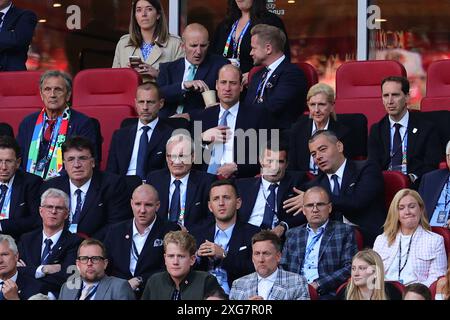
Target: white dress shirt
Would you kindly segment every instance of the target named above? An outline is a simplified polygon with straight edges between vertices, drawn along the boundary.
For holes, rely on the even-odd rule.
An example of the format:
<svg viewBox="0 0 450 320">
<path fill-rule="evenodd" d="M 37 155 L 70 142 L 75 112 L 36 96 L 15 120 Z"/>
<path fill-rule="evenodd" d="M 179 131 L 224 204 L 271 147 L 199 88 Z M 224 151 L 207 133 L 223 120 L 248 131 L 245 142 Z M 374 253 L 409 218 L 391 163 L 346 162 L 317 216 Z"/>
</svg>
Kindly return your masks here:
<svg viewBox="0 0 450 320">
<path fill-rule="evenodd" d="M 269 187 L 272 183 L 261 177 L 261 182 L 256 201 L 249 219 L 248 223 L 259 227 L 261 226 L 264 216 L 266 201 L 270 193 Z M 278 186 L 275 190 L 275 202 L 277 205 L 277 196 L 278 194 L 279 184 L 278 182 Z M 275 213 L 273 222 L 272 227 L 278 223 L 278 219 Z M 275 205 L 274 211 L 277 212 L 277 206 Z"/>
<path fill-rule="evenodd" d="M 57 242 L 58 242 L 63 230 L 60 230 L 52 236 L 50 237 L 47 236 L 43 230 L 42 234 L 43 234 L 41 246 L 41 258 L 44 251 L 45 245 L 45 240 L 47 239 L 51 239 L 52 243 L 50 247 L 52 251 Z M 45 275 L 42 270 L 43 269 L 43 265 L 40 265 L 36 270 L 35 274 L 35 278 L 41 278 L 45 276 Z"/>
<path fill-rule="evenodd" d="M 265 278 L 261 277 L 259 274 L 257 275 L 258 281 L 258 286 L 257 290 L 258 296 L 262 296 L 264 300 L 268 300 L 270 299 L 270 295 L 275 281 L 276 281 L 278 274 L 278 267 L 272 274 Z"/>
<path fill-rule="evenodd" d="M 221 161 L 221 165 L 234 162 L 234 136 L 237 116 L 239 111 L 239 101 L 234 105 L 228 109 L 229 112 L 227 116 L 227 125 L 229 129 L 230 133 L 230 138 L 226 141 L 223 155 Z M 221 120 L 223 115 L 226 110 L 221 106 L 220 107 L 218 122 L 218 126 Z"/>
<path fill-rule="evenodd" d="M 140 140 L 141 136 L 143 132 L 142 127 L 147 126 L 151 129 L 147 131 L 148 141 L 150 141 L 153 132 L 158 122 L 158 117 L 149 123 L 149 124 L 145 125 L 139 120 L 138 122 L 136 136 L 134 142 L 132 154 L 129 165 L 126 176 L 127 175 L 136 175 L 137 160 L 139 148 Z"/>
<path fill-rule="evenodd" d="M 147 239 L 149 234 L 151 231 L 156 220 L 156 215 L 152 223 L 146 228 L 145 229 L 143 234 L 139 233 L 138 229 L 136 227 L 135 223 L 135 219 L 133 219 L 132 229 L 133 229 L 132 241 L 134 241 L 135 247 L 137 251 L 140 255 Z M 135 271 L 138 260 L 133 251 L 133 249 L 131 246 L 130 251 L 130 272 L 133 276 L 135 275 Z"/>
</svg>

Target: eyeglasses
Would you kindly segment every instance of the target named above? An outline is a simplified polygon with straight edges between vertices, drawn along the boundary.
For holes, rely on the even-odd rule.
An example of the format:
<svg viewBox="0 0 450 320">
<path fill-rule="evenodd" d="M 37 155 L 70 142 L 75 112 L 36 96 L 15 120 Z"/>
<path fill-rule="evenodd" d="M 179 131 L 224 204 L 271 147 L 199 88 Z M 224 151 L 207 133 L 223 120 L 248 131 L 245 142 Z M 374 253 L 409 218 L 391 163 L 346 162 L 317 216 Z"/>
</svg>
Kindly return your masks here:
<svg viewBox="0 0 450 320">
<path fill-rule="evenodd" d="M 66 211 L 67 209 L 64 207 L 60 206 L 46 205 L 42 205 L 41 208 L 46 208 L 44 209 L 54 212 L 52 211 L 56 210 L 56 212 L 61 213 Z"/>
<path fill-rule="evenodd" d="M 306 209 L 311 210 L 315 207 L 319 210 L 323 210 L 326 206 L 330 204 L 330 202 L 324 203 L 326 202 L 320 202 L 316 203 L 311 203 L 305 204 L 302 206 Z"/>
<path fill-rule="evenodd" d="M 0 160 L 0 166 L 6 165 L 4 166 L 10 167 L 16 164 L 16 160 L 11 159 L 8 159 L 4 160 Z"/>
<path fill-rule="evenodd" d="M 174 162 L 178 160 L 181 162 L 185 163 L 191 160 L 191 155 L 184 155 L 170 154 L 166 154 L 166 158 L 172 162 Z"/>
<path fill-rule="evenodd" d="M 87 264 L 89 260 L 94 264 L 96 264 L 100 262 L 105 260 L 107 258 L 105 258 L 101 256 L 90 256 L 92 257 L 86 256 L 80 256 L 76 258 L 80 263 L 85 264 Z"/>
<path fill-rule="evenodd" d="M 83 163 L 90 160 L 93 157 L 89 156 L 81 156 L 79 157 L 69 157 L 64 161 L 66 162 L 70 164 L 76 163 L 74 162 L 76 161 L 81 162 Z"/>
</svg>

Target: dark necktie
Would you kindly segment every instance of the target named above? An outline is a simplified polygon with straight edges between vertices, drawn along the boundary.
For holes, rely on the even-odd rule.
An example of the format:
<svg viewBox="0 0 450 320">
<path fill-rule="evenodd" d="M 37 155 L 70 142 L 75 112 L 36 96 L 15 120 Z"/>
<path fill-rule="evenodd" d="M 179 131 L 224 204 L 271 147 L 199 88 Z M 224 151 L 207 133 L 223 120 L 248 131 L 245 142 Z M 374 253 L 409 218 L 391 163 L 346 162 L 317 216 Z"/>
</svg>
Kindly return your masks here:
<svg viewBox="0 0 450 320">
<path fill-rule="evenodd" d="M 266 80 L 270 70 L 268 67 L 265 67 L 265 70 L 258 85 L 258 86 L 254 102 L 259 103 L 263 102 L 263 92 L 264 84 Z"/>
<path fill-rule="evenodd" d="M 72 224 L 78 224 L 79 219 L 82 208 L 82 200 L 81 193 L 82 193 L 81 189 L 77 189 L 75 192 L 77 197 L 76 200 L 76 206 L 75 211 L 72 218 Z"/>
<path fill-rule="evenodd" d="M 44 240 L 45 246 L 42 254 L 41 261 L 41 265 L 45 265 L 48 261 L 48 258 L 50 254 L 52 242 L 52 240 L 48 238 Z"/>
<path fill-rule="evenodd" d="M 136 167 L 136 175 L 138 175 L 141 179 L 145 179 L 146 178 L 145 169 L 146 156 L 148 147 L 148 141 L 149 143 L 147 131 L 151 130 L 149 126 L 143 126 L 142 129 L 142 133 L 140 138 Z"/>
<path fill-rule="evenodd" d="M 4 296 L 2 291 L 3 283 L 5 282 L 1 281 L 0 282 L 0 300 L 4 300 Z"/>
<path fill-rule="evenodd" d="M 336 196 L 339 196 L 340 192 L 340 186 L 338 180 L 338 176 L 335 174 L 334 173 L 331 177 L 334 183 L 333 190 L 332 189 L 332 194 Z"/>
<path fill-rule="evenodd" d="M 50 141 L 54 127 L 55 127 L 56 119 L 48 119 L 47 122 L 47 127 L 44 132 L 44 139 L 48 142 Z"/>
<path fill-rule="evenodd" d="M 178 220 L 179 215 L 180 211 L 180 187 L 181 181 L 176 179 L 173 183 L 175 184 L 175 189 L 172 195 L 169 213 L 169 220 L 172 222 L 177 222 Z"/>
<path fill-rule="evenodd" d="M 402 163 L 402 142 L 400 133 L 400 129 L 402 125 L 398 123 L 394 123 L 395 130 L 393 139 L 392 152 L 392 167 L 396 166 L 400 166 Z"/>
<path fill-rule="evenodd" d="M 6 194 L 8 190 L 8 188 L 6 184 L 2 184 L 1 186 L 0 184 L 0 212 L 3 207 L 4 202 L 6 197 Z"/>
<path fill-rule="evenodd" d="M 261 229 L 271 229 L 272 227 L 275 211 L 276 202 L 275 200 L 276 196 L 275 191 L 278 186 L 278 184 L 274 183 L 269 186 L 269 194 L 266 200 L 263 219 L 261 226 Z"/>
<path fill-rule="evenodd" d="M 0 12 L 0 31 L 1 31 L 3 26 L 2 25 L 4 14 L 3 12 Z"/>
</svg>

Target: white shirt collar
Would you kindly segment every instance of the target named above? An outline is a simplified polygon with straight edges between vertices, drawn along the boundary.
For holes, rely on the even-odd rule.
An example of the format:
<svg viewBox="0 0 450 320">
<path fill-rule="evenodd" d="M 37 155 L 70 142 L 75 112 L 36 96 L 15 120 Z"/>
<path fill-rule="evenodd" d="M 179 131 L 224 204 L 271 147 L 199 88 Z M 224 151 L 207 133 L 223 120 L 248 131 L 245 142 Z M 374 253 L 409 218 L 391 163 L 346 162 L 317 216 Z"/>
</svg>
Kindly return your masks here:
<svg viewBox="0 0 450 320">
<path fill-rule="evenodd" d="M 392 128 L 396 122 L 400 124 L 405 128 L 409 127 L 408 126 L 409 118 L 409 111 L 406 111 L 405 115 L 397 122 L 393 121 L 389 115 L 388 119 L 389 117 L 390 127 L 391 128 Z"/>
<path fill-rule="evenodd" d="M 276 60 L 271 64 L 266 67 L 270 69 L 270 72 L 274 71 L 281 63 L 285 58 L 285 57 L 284 53 L 281 57 Z"/>
<path fill-rule="evenodd" d="M 326 229 L 327 225 L 328 225 L 329 219 L 327 219 L 325 223 L 321 226 L 318 229 L 317 227 L 317 232 L 314 233 L 318 234 L 321 229 Z M 306 225 L 306 228 L 309 233 L 310 232 L 314 232 L 312 228 L 310 226 L 308 222 Z"/>
<path fill-rule="evenodd" d="M 187 183 L 189 178 L 190 172 L 188 172 L 183 178 L 179 179 L 178 180 L 180 180 L 182 184 L 187 186 Z M 171 175 L 170 185 L 172 185 L 172 183 L 176 180 L 177 180 L 172 174 Z"/>
<path fill-rule="evenodd" d="M 140 234 L 136 226 L 135 218 L 133 218 L 132 229 L 133 227 L 133 238 L 136 235 L 144 236 L 149 234 L 157 218 L 156 214 L 152 222 L 149 226 L 144 229 L 144 233 L 142 234 Z"/>
<path fill-rule="evenodd" d="M 43 236 L 42 240 L 42 244 L 44 244 L 44 241 L 48 238 L 52 240 L 52 247 L 58 242 L 61 235 L 63 231 L 63 229 L 61 229 L 61 230 L 54 234 L 53 236 L 49 237 L 46 235 L 44 231 L 42 232 Z"/>
<path fill-rule="evenodd" d="M 342 181 L 343 175 L 347 160 L 345 159 L 341 166 L 338 169 L 335 173 L 332 173 L 328 174 L 327 172 L 327 175 L 330 180 L 333 179 L 330 177 L 334 174 L 337 175 L 339 179 L 341 184 L 342 184 Z"/>
<path fill-rule="evenodd" d="M 199 66 L 200 65 L 195 65 L 191 63 L 185 58 L 184 60 L 185 62 L 185 69 L 186 71 L 189 67 L 190 66 L 192 65 L 196 67 L 197 69 Z"/>
<path fill-rule="evenodd" d="M 15 176 L 16 175 L 13 175 L 6 185 L 7 185 L 9 191 L 12 187 L 13 183 Z M 6 184 L 2 182 L 1 181 L 0 185 Z"/>
<path fill-rule="evenodd" d="M 265 277 L 261 277 L 257 272 L 258 281 L 264 280 L 267 281 L 274 283 L 276 281 L 278 274 L 278 270 L 279 272 L 278 267 L 272 274 L 264 278 Z"/>
<path fill-rule="evenodd" d="M 269 191 L 269 189 L 270 185 L 274 183 L 278 185 L 279 187 L 279 181 L 277 182 L 270 182 L 266 180 L 263 176 L 261 176 L 261 180 L 264 190 Z"/>
<path fill-rule="evenodd" d="M 11 1 L 10 5 L 2 10 L 0 10 L 0 12 L 3 12 L 5 17 L 8 11 L 9 11 L 12 6 L 12 2 Z"/>
<path fill-rule="evenodd" d="M 80 187 L 79 188 L 75 185 L 74 185 L 70 179 L 69 180 L 71 194 L 74 194 L 77 189 L 79 189 L 84 193 L 82 194 L 87 194 L 87 192 L 89 188 L 92 178 L 92 176 L 87 182 Z"/>
<path fill-rule="evenodd" d="M 239 100 L 238 102 L 231 107 L 232 108 L 226 109 L 221 106 L 223 105 L 220 105 L 219 118 L 220 120 L 227 109 L 231 115 L 232 114 L 236 119 L 239 109 Z"/>
<path fill-rule="evenodd" d="M 150 124 L 144 125 L 139 119 L 138 122 L 137 131 L 139 131 L 142 127 L 146 126 L 150 127 L 152 131 L 154 130 L 158 122 L 158 117 L 157 117 L 153 120 L 149 123 Z"/>
<path fill-rule="evenodd" d="M 216 236 L 219 230 L 220 230 L 225 233 L 229 241 L 231 239 L 232 233 L 234 229 L 235 224 L 234 224 L 230 226 L 226 229 L 225 230 L 221 230 L 217 225 L 216 223 L 215 228 L 215 236 Z"/>
<path fill-rule="evenodd" d="M 315 133 L 313 132 L 317 131 L 317 127 L 313 119 L 312 124 L 312 132 Z M 328 129 L 330 118 L 328 118 L 328 120 L 326 124 L 323 129 L 324 130 L 328 130 Z"/>
</svg>

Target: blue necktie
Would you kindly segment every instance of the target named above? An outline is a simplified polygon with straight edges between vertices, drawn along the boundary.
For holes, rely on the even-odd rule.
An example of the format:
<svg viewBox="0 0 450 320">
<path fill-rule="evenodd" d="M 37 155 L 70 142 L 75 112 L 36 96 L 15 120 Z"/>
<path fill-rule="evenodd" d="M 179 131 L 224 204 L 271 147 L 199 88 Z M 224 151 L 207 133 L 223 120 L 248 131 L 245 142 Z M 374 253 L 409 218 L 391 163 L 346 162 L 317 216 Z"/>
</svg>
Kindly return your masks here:
<svg viewBox="0 0 450 320">
<path fill-rule="evenodd" d="M 269 186 L 269 194 L 266 200 L 263 219 L 261 226 L 261 229 L 272 229 L 273 219 L 274 219 L 276 202 L 275 200 L 276 196 L 275 191 L 278 186 L 278 184 L 274 183 Z"/>
<path fill-rule="evenodd" d="M 263 95 L 264 89 L 263 91 L 265 81 L 266 81 L 268 75 L 270 70 L 268 67 L 265 67 L 265 70 L 258 85 L 258 86 L 254 102 L 259 103 L 263 102 Z"/>
<path fill-rule="evenodd" d="M 76 202 L 76 206 L 75 211 L 72 218 L 72 224 L 78 224 L 82 207 L 82 202 L 81 193 L 82 193 L 81 189 L 77 189 L 75 192 L 75 193 L 77 197 Z"/>
<path fill-rule="evenodd" d="M 41 265 L 45 265 L 48 261 L 48 258 L 50 254 L 52 242 L 52 240 L 48 238 L 44 240 L 45 246 L 42 254 L 41 261 Z"/>
<path fill-rule="evenodd" d="M 172 222 L 177 222 L 178 220 L 179 215 L 181 207 L 180 204 L 180 187 L 181 181 L 176 179 L 173 183 L 175 184 L 175 189 L 172 195 L 170 207 L 169 212 L 169 220 Z"/>
<path fill-rule="evenodd" d="M 217 174 L 217 170 L 221 165 L 221 161 L 224 151 L 225 147 L 225 143 L 218 143 L 214 144 L 210 160 L 210 163 L 208 167 L 207 172 L 211 174 Z M 227 110 L 225 110 L 219 123 L 219 126 L 228 126 L 227 123 L 227 116 L 231 113 Z"/>
<path fill-rule="evenodd" d="M 3 283 L 5 282 L 1 281 L 0 282 L 0 300 L 4 300 L 4 296 L 2 291 Z"/>
<path fill-rule="evenodd" d="M 4 201 L 5 201 L 6 195 L 8 188 L 6 184 L 2 184 L 1 186 L 0 184 L 0 211 L 3 207 Z"/>
<path fill-rule="evenodd" d="M 150 126 L 143 126 L 142 129 L 142 133 L 140 138 L 136 167 L 136 175 L 138 175 L 141 179 L 145 179 L 146 177 L 145 167 L 146 157 L 148 146 L 148 136 L 147 132 L 150 130 Z"/>
<path fill-rule="evenodd" d="M 191 64 L 190 64 L 188 68 L 188 72 L 184 81 L 193 81 L 195 77 L 195 76 L 198 66 Z M 181 104 L 177 107 L 176 112 L 178 114 L 183 113 L 184 109 L 184 105 L 182 104 Z"/>
<path fill-rule="evenodd" d="M 0 12 L 0 31 L 2 30 L 3 24 L 2 26 L 3 20 L 4 13 L 2 12 Z"/>
<path fill-rule="evenodd" d="M 334 183 L 333 190 L 332 189 L 332 194 L 336 196 L 339 196 L 340 192 L 340 188 L 338 180 L 338 176 L 335 174 L 334 173 L 331 177 Z"/>
<path fill-rule="evenodd" d="M 402 142 L 400 133 L 400 129 L 402 125 L 398 123 L 394 123 L 395 130 L 393 139 L 392 152 L 392 167 L 396 166 L 400 166 L 402 163 Z"/>
</svg>

